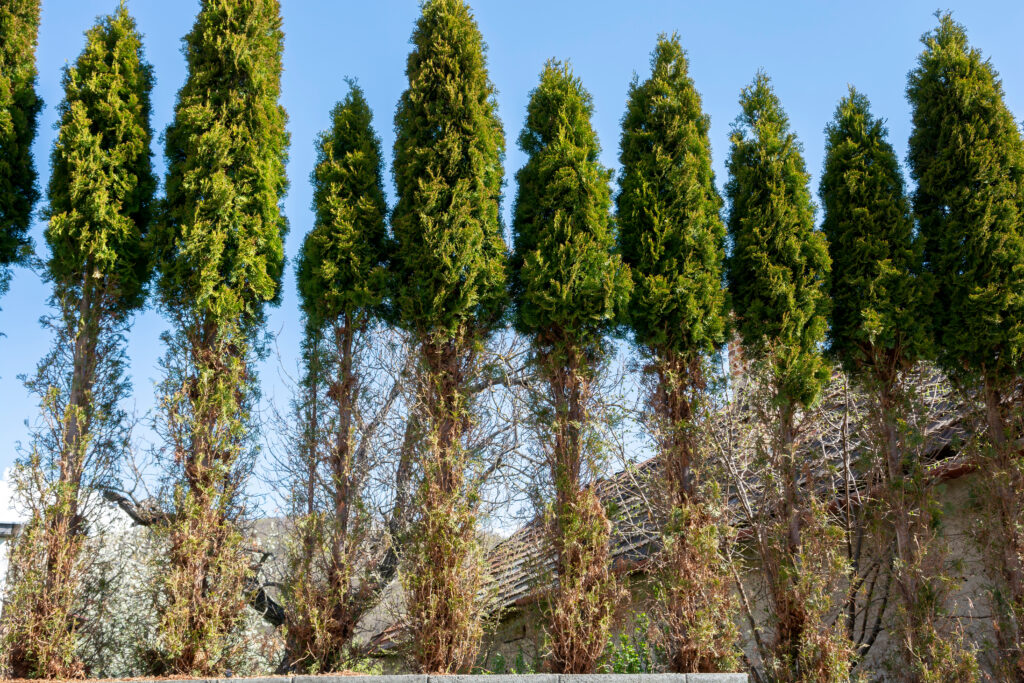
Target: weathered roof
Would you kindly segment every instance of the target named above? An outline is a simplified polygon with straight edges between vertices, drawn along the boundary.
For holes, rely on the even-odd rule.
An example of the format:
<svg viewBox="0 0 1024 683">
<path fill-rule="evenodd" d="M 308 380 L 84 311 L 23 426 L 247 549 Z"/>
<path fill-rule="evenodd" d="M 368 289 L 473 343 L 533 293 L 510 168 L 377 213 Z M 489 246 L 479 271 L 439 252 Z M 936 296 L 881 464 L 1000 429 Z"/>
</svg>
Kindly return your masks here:
<svg viewBox="0 0 1024 683">
<path fill-rule="evenodd" d="M 646 497 L 650 480 L 657 474 L 658 467 L 656 459 L 652 458 L 638 465 L 629 467 L 595 484 L 596 493 L 612 512 L 613 532 L 611 558 L 613 562 L 622 563 L 642 560 L 650 554 L 658 526 L 652 515 L 653 508 Z M 488 554 L 489 571 L 492 581 L 496 582 L 496 597 L 501 608 L 509 607 L 529 598 L 538 585 L 538 579 L 554 570 L 554 559 L 546 549 L 542 519 L 536 518 L 498 545 Z"/>
<path fill-rule="evenodd" d="M 632 568 L 649 559 L 660 546 L 659 524 L 656 516 L 658 507 L 652 497 L 660 481 L 660 467 L 656 457 L 629 465 L 617 473 L 593 484 L 597 493 L 611 513 L 612 531 L 611 561 L 619 568 Z M 554 567 L 554 560 L 544 539 L 542 518 L 535 518 L 489 551 L 487 558 L 498 609 L 503 610 L 527 603 L 537 597 Z M 844 471 L 840 466 L 847 454 L 853 461 L 867 449 L 856 424 L 848 419 L 850 415 L 864 416 L 863 398 L 850 393 L 845 386 L 836 385 L 823 400 L 812 430 L 801 438 L 800 450 L 819 454 L 817 468 L 813 474 L 816 489 L 842 491 Z M 951 391 L 946 381 L 937 372 L 925 369 L 915 379 L 919 396 L 925 407 L 928 421 L 922 448 L 936 477 L 953 478 L 970 471 L 970 467 L 955 457 L 953 446 L 964 432 L 962 399 Z M 732 406 L 735 411 L 730 422 L 727 408 L 713 417 L 710 425 L 712 440 L 721 444 L 735 437 L 727 432 L 741 427 L 744 408 Z M 379 624 L 369 643 L 378 650 L 390 649 L 402 632 L 400 626 L 393 619 Z M 736 512 L 735 525 L 742 527 L 737 496 L 730 493 L 728 506 Z M 863 490 L 868 484 L 854 474 L 853 487 Z"/>
<path fill-rule="evenodd" d="M 630 566 L 650 557 L 659 546 L 657 507 L 651 496 L 660 482 L 660 468 L 656 457 L 628 467 L 595 484 L 596 491 L 611 512 L 612 534 L 611 561 L 621 566 Z M 490 574 L 496 585 L 497 606 L 502 610 L 528 601 L 544 583 L 543 577 L 553 571 L 554 559 L 546 549 L 541 520 L 536 518 L 493 549 L 488 555 Z M 859 435 L 863 431 L 840 416 L 864 415 L 863 406 L 842 387 L 837 387 L 825 397 L 812 433 L 802 439 L 801 450 L 822 455 L 814 460 L 820 464 L 814 475 L 817 489 L 842 491 L 843 469 L 838 466 L 846 452 L 855 460 L 867 447 Z M 918 373 L 914 381 L 928 418 L 923 449 L 933 467 L 944 461 L 938 476 L 958 476 L 967 470 L 962 463 L 949 461 L 953 453 L 951 447 L 963 433 L 962 422 L 963 406 L 946 381 L 936 371 L 925 369 Z M 715 440 L 723 440 L 731 427 L 726 424 L 726 412 L 722 411 L 710 421 Z M 739 500 L 730 494 L 729 506 L 738 513 Z M 857 480 L 854 486 L 865 487 L 864 480 Z"/>
</svg>

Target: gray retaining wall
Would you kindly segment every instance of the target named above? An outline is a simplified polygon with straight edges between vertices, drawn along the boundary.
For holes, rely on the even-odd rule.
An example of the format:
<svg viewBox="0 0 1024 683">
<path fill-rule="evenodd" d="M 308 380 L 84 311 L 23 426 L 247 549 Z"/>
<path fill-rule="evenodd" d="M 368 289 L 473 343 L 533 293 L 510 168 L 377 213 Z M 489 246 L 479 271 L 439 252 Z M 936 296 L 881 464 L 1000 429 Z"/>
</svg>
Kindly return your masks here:
<svg viewBox="0 0 1024 683">
<path fill-rule="evenodd" d="M 730 674 L 697 673 L 693 674 L 604 674 L 582 675 L 550 674 L 504 675 L 360 675 L 338 676 L 327 675 L 317 676 L 287 676 L 260 678 L 240 678 L 198 679 L 186 681 L 175 681 L 174 683 L 249 683 L 749 683 L 747 674 L 734 673 Z M 148 683 L 144 678 L 131 683 Z"/>
</svg>

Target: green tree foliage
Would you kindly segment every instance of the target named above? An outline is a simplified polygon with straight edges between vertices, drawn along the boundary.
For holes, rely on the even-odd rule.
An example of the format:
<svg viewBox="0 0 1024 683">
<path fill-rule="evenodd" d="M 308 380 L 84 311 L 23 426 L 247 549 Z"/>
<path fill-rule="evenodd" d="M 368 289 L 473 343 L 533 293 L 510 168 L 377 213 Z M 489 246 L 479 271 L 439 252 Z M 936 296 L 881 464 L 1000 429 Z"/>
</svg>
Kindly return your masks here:
<svg viewBox="0 0 1024 683">
<path fill-rule="evenodd" d="M 731 575 L 720 554 L 720 540 L 716 523 L 721 501 L 693 495 L 701 463 L 697 433 L 703 417 L 709 357 L 726 342 L 727 305 L 723 281 L 725 228 L 720 215 L 722 202 L 714 183 L 709 135 L 710 118 L 702 112 L 700 97 L 689 74 L 688 61 L 677 36 L 660 36 L 652 57 L 650 78 L 631 83 L 621 142 L 621 190 L 617 197 L 620 250 L 635 282 L 627 317 L 635 339 L 658 380 L 650 398 L 655 418 L 653 425 L 659 445 L 670 517 L 677 523 L 668 525 L 665 540 L 662 616 L 669 636 L 665 645 L 672 671 L 733 670 L 738 635 L 731 619 Z M 703 546 L 694 542 L 697 538 L 711 541 Z"/>
<path fill-rule="evenodd" d="M 36 173 L 33 163 L 31 148 L 37 129 L 37 119 L 43 103 L 35 91 L 37 76 L 35 56 L 40 13 L 40 0 L 9 0 L 0 5 L 0 295 L 6 292 L 9 282 L 11 265 L 24 262 L 30 254 L 31 246 L 28 235 L 34 205 L 39 198 Z"/>
<path fill-rule="evenodd" d="M 932 318 L 941 363 L 953 375 L 972 377 L 982 371 L 990 381 L 1017 380 L 1024 365 L 1024 207 L 1021 200 L 1024 177 L 1024 148 L 1017 123 L 1004 103 L 1002 86 L 991 63 L 968 44 L 965 30 L 947 14 L 940 17 L 940 25 L 922 38 L 925 48 L 909 77 L 907 94 L 913 108 L 913 126 L 908 157 L 911 174 L 918 185 L 913 196 L 914 210 L 924 242 L 926 266 L 936 285 Z"/>
<path fill-rule="evenodd" d="M 751 360 L 769 357 L 777 383 L 779 401 L 795 405 L 813 404 L 828 377 L 828 368 L 818 348 L 824 338 L 828 303 L 824 287 L 830 265 L 825 237 L 814 229 L 814 212 L 802 150 L 766 74 L 761 71 L 740 98 L 742 113 L 733 125 L 726 192 L 730 207 L 728 229 L 732 244 L 727 266 L 727 280 L 744 346 Z"/>
<path fill-rule="evenodd" d="M 634 287 L 628 320 L 638 344 L 648 349 L 670 351 L 689 357 L 716 352 L 726 340 L 727 312 L 722 278 L 725 230 L 720 214 L 722 202 L 714 183 L 709 136 L 710 118 L 702 112 L 700 96 L 690 78 L 688 61 L 677 36 L 661 36 L 652 56 L 650 78 L 632 83 L 623 124 L 620 159 L 622 166 L 621 190 L 616 199 L 622 256 L 632 270 Z"/>
<path fill-rule="evenodd" d="M 395 117 L 394 178 L 398 199 L 391 219 L 397 246 L 395 268 L 398 284 L 395 302 L 400 324 L 420 336 L 444 339 L 487 332 L 500 322 L 506 302 L 505 246 L 499 209 L 503 185 L 504 133 L 497 114 L 496 91 L 487 74 L 484 42 L 467 5 L 460 0 L 431 0 L 425 3 L 411 40 L 414 48 L 405 67 L 410 87 L 403 93 Z"/>
<path fill-rule="evenodd" d="M 727 191 L 730 208 L 728 231 L 732 243 L 727 265 L 727 277 L 745 358 L 752 363 L 751 377 L 766 376 L 769 397 L 755 408 L 766 434 L 760 478 L 778 485 L 765 488 L 767 527 L 771 532 L 760 538 L 758 566 L 764 578 L 771 606 L 773 635 L 761 657 L 779 680 L 845 680 L 850 654 L 838 629 L 828 625 L 829 602 L 838 591 L 841 531 L 831 523 L 813 488 L 801 485 L 801 475 L 815 463 L 805 459 L 818 457 L 799 448 L 800 408 L 813 406 L 830 374 L 821 352 L 827 311 L 826 284 L 830 263 L 825 236 L 814 229 L 814 212 L 801 148 L 766 74 L 759 72 L 751 85 L 743 89 L 740 99 L 742 112 L 733 125 Z"/>
<path fill-rule="evenodd" d="M 279 104 L 283 38 L 278 0 L 203 0 L 194 27 L 184 41 L 189 77 L 179 93 L 173 121 L 165 134 L 168 165 L 164 214 L 154 236 L 160 303 L 177 328 L 168 336 L 162 402 L 170 453 L 169 468 L 174 492 L 166 497 L 174 522 L 167 530 L 167 566 L 161 571 L 159 633 L 152 657 L 158 669 L 202 676 L 221 671 L 231 662 L 238 639 L 232 638 L 244 605 L 242 589 L 247 562 L 235 518 L 242 512 L 238 499 L 254 444 L 250 416 L 258 388 L 252 364 L 259 353 L 266 304 L 278 302 L 284 261 L 283 240 L 287 225 L 280 206 L 286 187 L 286 114 Z"/>
<path fill-rule="evenodd" d="M 273 0 L 203 0 L 195 25 L 184 41 L 189 77 L 178 95 L 174 119 L 166 133 L 166 156 L 169 164 L 164 215 L 157 236 L 160 302 L 168 309 L 186 311 L 223 325 L 237 326 L 242 333 L 253 333 L 263 321 L 265 304 L 278 301 L 284 264 L 283 242 L 288 226 L 279 206 L 287 187 L 285 168 L 288 136 L 285 130 L 286 114 L 279 104 L 282 44 L 279 4 Z"/>
<path fill-rule="evenodd" d="M 631 283 L 629 271 L 614 251 L 616 235 L 611 214 L 610 172 L 598 163 L 599 145 L 591 124 L 593 102 L 567 64 L 549 60 L 529 101 L 526 124 L 518 143 L 529 158 L 517 175 L 518 191 L 514 213 L 514 252 L 512 258 L 512 283 L 516 328 L 533 340 L 533 360 L 549 391 L 537 413 L 545 438 L 551 478 L 554 489 L 552 541 L 556 553 L 558 587 L 552 601 L 549 629 L 552 669 L 557 672 L 592 673 L 607 641 L 617 588 L 606 566 L 610 526 L 594 491 L 583 488 L 584 477 L 595 465 L 592 406 L 598 377 L 607 349 L 607 338 L 629 302 Z"/>
<path fill-rule="evenodd" d="M 546 64 L 537 87 L 531 94 L 525 127 L 519 138 L 519 146 L 528 157 L 527 163 L 516 175 L 518 190 L 514 212 L 514 249 L 512 259 L 512 292 L 515 303 L 515 324 L 518 330 L 535 338 L 539 347 L 562 360 L 576 348 L 588 354 L 598 354 L 629 301 L 631 279 L 619 256 L 612 253 L 615 246 L 615 227 L 611 214 L 610 172 L 598 162 L 600 147 L 590 121 L 594 103 L 568 65 L 552 60 Z"/>
<path fill-rule="evenodd" d="M 364 325 L 369 317 L 378 313 L 385 300 L 389 244 L 386 226 L 387 207 L 384 194 L 380 142 L 372 128 L 372 114 L 361 89 L 353 83 L 345 100 L 339 103 L 332 112 L 332 129 L 319 137 L 317 164 L 313 173 L 315 221 L 314 229 L 307 235 L 298 263 L 298 286 L 303 312 L 311 325 L 318 326 L 343 318 L 350 318 L 353 325 Z"/>
<path fill-rule="evenodd" d="M 927 293 L 921 275 L 921 254 L 899 166 L 882 121 L 872 116 L 867 98 L 853 88 L 839 103 L 833 121 L 828 125 L 824 171 L 820 189 L 824 210 L 823 231 L 828 238 L 832 267 L 830 290 L 832 302 L 830 337 L 831 352 L 868 394 L 870 419 L 863 435 L 881 457 L 879 463 L 887 487 L 882 498 L 896 537 L 898 609 L 895 624 L 908 678 L 927 681 L 929 676 L 952 680 L 964 678 L 964 666 L 973 667 L 972 656 L 955 653 L 956 638 L 943 627 L 948 581 L 943 580 L 943 550 L 934 535 L 940 521 L 933 489 L 917 450 L 924 434 L 917 427 L 925 411 L 913 388 L 919 377 L 909 374 L 928 344 Z M 935 647 L 944 642 L 955 648 Z"/>
<path fill-rule="evenodd" d="M 112 299 L 106 303 L 104 314 L 124 317 L 143 305 L 152 267 L 145 244 L 150 226 L 157 183 L 152 168 L 150 112 L 150 94 L 154 81 L 151 66 L 144 61 L 140 34 L 123 4 L 117 13 L 105 18 L 87 33 L 87 49 L 64 74 L 65 99 L 60 106 L 60 132 L 53 152 L 49 191 L 48 226 L 44 235 L 51 252 L 47 270 L 58 298 L 87 306 L 95 289 Z"/>
<path fill-rule="evenodd" d="M 409 624 L 414 660 L 421 671 L 446 673 L 466 669 L 474 663 L 482 632 L 481 571 L 475 525 L 478 495 L 467 473 L 472 455 L 465 450 L 464 435 L 470 423 L 470 383 L 482 345 L 502 319 L 506 301 L 506 250 L 499 210 L 503 179 L 504 135 L 496 112 L 495 89 L 487 74 L 484 42 L 470 11 L 462 0 L 427 0 L 410 42 L 414 45 L 406 66 L 408 84 L 395 114 L 394 177 L 398 199 L 391 218 L 396 247 L 392 266 L 395 279 L 394 306 L 398 323 L 413 336 L 419 359 L 418 414 L 411 417 L 423 433 L 418 452 L 421 474 L 403 576 L 409 601 Z"/>
<path fill-rule="evenodd" d="M 369 472 L 367 447 L 360 447 L 356 416 L 363 387 L 358 351 L 371 343 L 366 334 L 378 315 L 387 293 L 389 244 L 386 229 L 387 207 L 384 194 L 380 142 L 372 128 L 372 114 L 360 88 L 353 83 L 347 96 L 332 112 L 332 127 L 317 140 L 318 160 L 313 172 L 315 224 L 305 240 L 298 264 L 298 287 L 307 329 L 303 347 L 304 373 L 296 408 L 301 434 L 292 456 L 292 515 L 295 525 L 284 590 L 290 665 L 293 669 L 320 672 L 342 669 L 353 656 L 352 641 L 358 621 L 380 593 L 371 588 L 373 567 L 366 544 L 371 528 L 363 489 Z"/>
<path fill-rule="evenodd" d="M 131 312 L 142 305 L 151 268 L 143 244 L 149 228 L 156 182 L 151 165 L 150 93 L 153 83 L 152 69 L 144 60 L 141 37 L 123 3 L 115 14 L 104 18 L 86 33 L 87 45 L 77 60 L 64 71 L 59 133 L 52 155 L 46 240 L 50 248 L 47 275 L 53 286 L 52 303 L 59 313 L 49 324 L 55 331 L 55 348 L 40 364 L 38 373 L 27 385 L 41 397 L 45 428 L 34 441 L 34 450 L 20 466 L 34 473 L 22 480 L 32 483 L 31 547 L 20 548 L 15 563 L 21 582 L 15 582 L 16 618 L 4 634 L 14 676 L 69 677 L 82 674 L 76 651 L 82 565 L 88 559 L 80 557 L 90 496 L 113 476 L 127 443 L 127 427 L 119 404 L 130 390 L 123 376 L 125 336 Z"/>
<path fill-rule="evenodd" d="M 934 281 L 935 293 L 931 316 L 939 362 L 949 375 L 970 387 L 980 380 L 984 390 L 988 438 L 993 450 L 982 471 L 988 476 L 985 500 L 991 504 L 995 525 L 989 537 L 994 563 L 1006 582 L 995 594 L 996 607 L 1004 618 L 999 629 L 1004 662 L 1014 662 L 1005 675 L 1024 680 L 1024 580 L 1024 470 L 1020 461 L 1019 442 L 1024 430 L 1019 400 L 1024 357 L 1024 148 L 1017 122 L 1005 105 L 1001 83 L 992 64 L 968 43 L 966 31 L 947 14 L 942 14 L 937 28 L 923 36 L 924 49 L 908 79 L 907 93 L 914 115 L 908 155 L 911 174 L 918 185 L 913 196 L 914 211 L 924 243 L 925 268 Z"/>
<path fill-rule="evenodd" d="M 831 296 L 830 348 L 851 375 L 890 371 L 896 373 L 907 368 L 925 351 L 928 330 L 921 310 L 925 294 L 921 280 L 921 254 L 914 238 L 914 226 L 896 154 L 888 142 L 884 122 L 871 115 L 868 99 L 851 87 L 849 95 L 840 101 L 833 121 L 827 126 L 826 156 L 820 191 L 824 210 L 822 229 L 828 240 L 832 269 L 829 292 Z"/>
</svg>

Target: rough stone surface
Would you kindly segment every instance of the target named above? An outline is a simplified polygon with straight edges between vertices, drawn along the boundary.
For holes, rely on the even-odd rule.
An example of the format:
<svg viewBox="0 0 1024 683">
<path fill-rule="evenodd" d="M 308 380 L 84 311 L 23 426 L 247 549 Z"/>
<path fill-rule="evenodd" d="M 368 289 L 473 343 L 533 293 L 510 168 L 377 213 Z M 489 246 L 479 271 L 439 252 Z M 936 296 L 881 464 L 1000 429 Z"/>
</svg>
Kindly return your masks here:
<svg viewBox="0 0 1024 683">
<path fill-rule="evenodd" d="M 556 674 L 497 674 L 493 675 L 431 675 L 429 683 L 560 683 L 560 676 Z"/>
<path fill-rule="evenodd" d="M 342 676 L 330 675 L 322 675 L 318 676 L 295 676 L 291 678 L 291 683 L 428 683 L 428 675 L 359 675 L 355 676 L 351 675 Z M 275 683 L 281 683 L 280 679 Z"/>
<path fill-rule="evenodd" d="M 185 679 L 173 683 L 464 683 L 749 683 L 747 674 L 602 674 L 582 675 L 550 674 L 504 675 L 387 675 L 376 676 L 364 675 L 345 676 L 335 675 L 247 678 Z M 138 680 L 130 683 L 158 683 L 154 681 Z"/>
<path fill-rule="evenodd" d="M 663 674 L 560 674 L 560 683 L 690 683 L 686 674 L 661 673 Z"/>
</svg>

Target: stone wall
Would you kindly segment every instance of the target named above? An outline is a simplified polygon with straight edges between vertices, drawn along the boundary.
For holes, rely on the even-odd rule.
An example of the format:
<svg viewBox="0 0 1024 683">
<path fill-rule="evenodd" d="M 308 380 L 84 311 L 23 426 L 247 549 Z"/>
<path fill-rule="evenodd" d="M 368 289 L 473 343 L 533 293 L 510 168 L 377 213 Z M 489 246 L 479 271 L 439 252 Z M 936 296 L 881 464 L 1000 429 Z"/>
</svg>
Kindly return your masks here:
<svg viewBox="0 0 1024 683">
<path fill-rule="evenodd" d="M 584 675 L 532 674 L 528 675 L 431 675 L 339 676 L 335 675 L 276 677 L 241 679 L 205 679 L 201 683 L 232 683 L 239 680 L 248 683 L 748 683 L 747 674 L 606 674 Z M 129 683 L 151 683 L 143 678 Z M 192 683 L 187 678 L 174 683 Z"/>
</svg>

